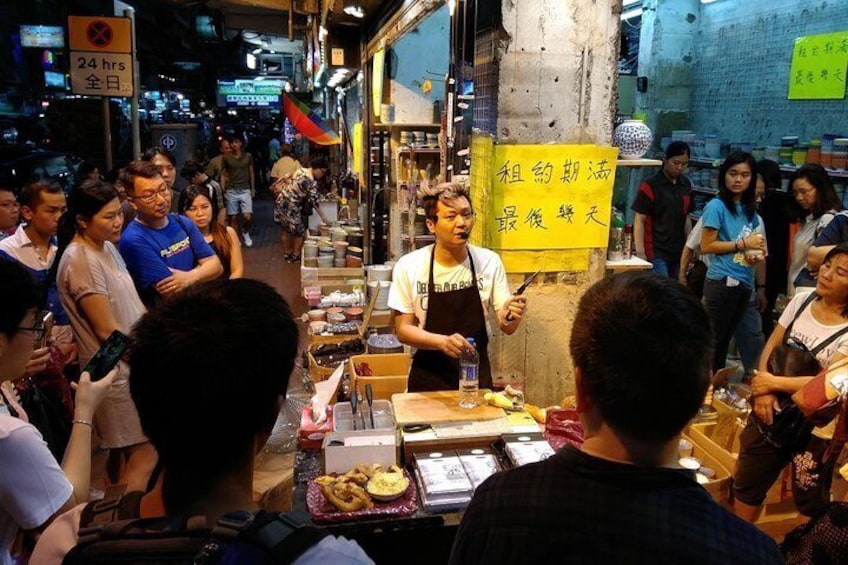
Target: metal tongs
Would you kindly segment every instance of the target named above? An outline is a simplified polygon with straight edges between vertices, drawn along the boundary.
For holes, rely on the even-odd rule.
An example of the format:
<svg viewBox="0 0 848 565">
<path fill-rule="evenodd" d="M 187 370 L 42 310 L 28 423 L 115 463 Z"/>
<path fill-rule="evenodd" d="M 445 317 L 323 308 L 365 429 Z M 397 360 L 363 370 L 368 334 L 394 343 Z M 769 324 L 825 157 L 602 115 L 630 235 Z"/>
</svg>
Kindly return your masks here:
<svg viewBox="0 0 848 565">
<path fill-rule="evenodd" d="M 357 430 L 357 410 L 359 399 L 356 389 L 352 389 L 350 397 L 351 410 L 352 416 L 353 430 Z"/>
<path fill-rule="evenodd" d="M 370 429 L 375 429 L 375 423 L 373 409 L 373 392 L 372 385 L 368 382 L 365 386 L 365 392 L 369 410 Z"/>
<path fill-rule="evenodd" d="M 519 296 L 523 294 L 528 286 L 532 283 L 537 276 L 541 270 L 541 268 L 535 272 L 528 277 L 516 290 L 513 294 L 513 296 Z M 507 314 L 506 319 L 508 321 L 514 320 L 511 312 Z"/>
</svg>

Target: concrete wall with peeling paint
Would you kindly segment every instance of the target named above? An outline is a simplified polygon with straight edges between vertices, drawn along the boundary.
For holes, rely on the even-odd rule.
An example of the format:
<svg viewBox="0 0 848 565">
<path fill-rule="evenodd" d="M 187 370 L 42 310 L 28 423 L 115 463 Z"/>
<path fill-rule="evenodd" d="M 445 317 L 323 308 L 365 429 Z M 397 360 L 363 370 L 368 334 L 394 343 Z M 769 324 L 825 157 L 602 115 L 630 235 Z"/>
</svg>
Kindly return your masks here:
<svg viewBox="0 0 848 565">
<path fill-rule="evenodd" d="M 527 144 L 610 143 L 615 109 L 614 90 L 616 77 L 620 0 L 520 0 L 502 0 L 502 37 L 496 54 L 498 69 L 496 141 L 500 144 Z M 517 332 L 511 336 L 496 336 L 490 348 L 495 375 L 524 375 L 529 401 L 543 405 L 559 403 L 565 394 L 573 393 L 572 369 L 568 346 L 572 323 L 579 299 L 589 286 L 604 276 L 605 249 L 586 250 L 590 263 L 588 271 L 577 273 L 547 273 L 540 283 L 528 288 L 528 314 Z M 510 275 L 510 287 L 516 288 L 524 275 Z"/>
</svg>

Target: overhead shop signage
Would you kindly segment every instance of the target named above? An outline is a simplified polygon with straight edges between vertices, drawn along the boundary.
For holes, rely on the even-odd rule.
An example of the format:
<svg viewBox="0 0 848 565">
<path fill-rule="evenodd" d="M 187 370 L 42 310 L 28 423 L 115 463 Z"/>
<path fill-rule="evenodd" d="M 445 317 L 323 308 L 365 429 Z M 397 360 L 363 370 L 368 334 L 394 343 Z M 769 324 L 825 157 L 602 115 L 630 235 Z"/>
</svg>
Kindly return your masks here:
<svg viewBox="0 0 848 565">
<path fill-rule="evenodd" d="M 492 182 L 491 207 L 485 224 L 490 245 L 495 250 L 537 250 L 599 248 L 606 247 L 608 242 L 612 194 L 618 148 L 592 145 L 495 145 L 492 160 Z"/>
<path fill-rule="evenodd" d="M 788 99 L 844 99 L 846 90 L 846 70 L 848 70 L 848 31 L 834 33 L 800 37 L 795 40 L 789 78 Z"/>
<path fill-rule="evenodd" d="M 217 90 L 217 106 L 222 107 L 266 107 L 281 108 L 281 94 L 287 81 L 280 79 L 234 79 L 232 80 L 219 80 Z"/>
<path fill-rule="evenodd" d="M 133 66 L 131 24 L 129 18 L 107 17 L 69 16 L 68 23 L 70 49 L 71 85 L 74 94 L 126 97 L 133 97 Z"/>
</svg>

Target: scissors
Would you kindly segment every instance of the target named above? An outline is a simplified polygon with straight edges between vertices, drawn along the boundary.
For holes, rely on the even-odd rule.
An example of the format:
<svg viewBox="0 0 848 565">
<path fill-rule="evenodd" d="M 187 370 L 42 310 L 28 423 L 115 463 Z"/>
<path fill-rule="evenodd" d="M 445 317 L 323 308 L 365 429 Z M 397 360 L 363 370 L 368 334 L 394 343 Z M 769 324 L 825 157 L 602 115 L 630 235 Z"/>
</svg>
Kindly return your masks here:
<svg viewBox="0 0 848 565">
<path fill-rule="evenodd" d="M 541 270 L 541 268 L 535 272 L 528 277 L 516 290 L 513 294 L 513 296 L 519 296 L 523 294 L 528 286 L 532 283 Z M 511 312 L 507 314 L 506 319 L 508 321 L 512 321 L 514 318 Z"/>
</svg>

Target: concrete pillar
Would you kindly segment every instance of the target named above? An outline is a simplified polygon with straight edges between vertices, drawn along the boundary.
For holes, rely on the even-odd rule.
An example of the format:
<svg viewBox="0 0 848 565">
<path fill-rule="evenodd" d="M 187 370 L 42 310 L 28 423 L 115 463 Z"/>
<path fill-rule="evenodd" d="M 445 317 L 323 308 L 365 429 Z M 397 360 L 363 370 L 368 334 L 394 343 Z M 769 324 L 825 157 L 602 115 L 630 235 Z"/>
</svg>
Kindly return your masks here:
<svg viewBox="0 0 848 565">
<path fill-rule="evenodd" d="M 611 143 L 615 105 L 614 91 L 616 82 L 621 0 L 502 0 L 500 40 L 493 53 L 498 79 L 490 100 L 497 105 L 495 140 L 500 144 L 526 144 Z M 572 321 L 579 298 L 588 287 L 604 275 L 605 249 L 580 250 L 588 259 L 589 267 L 586 271 L 549 273 L 527 291 L 529 310 L 526 320 L 513 336 L 497 336 L 489 349 L 496 375 L 523 374 L 525 379 L 528 401 L 540 405 L 558 404 L 565 394 L 573 394 L 572 368 L 568 347 Z M 521 284 L 523 274 L 509 276 L 511 289 Z"/>
<path fill-rule="evenodd" d="M 639 76 L 648 77 L 647 92 L 637 93 L 636 108 L 647 113 L 649 126 L 654 133 L 655 147 L 660 148 L 661 135 L 669 135 L 673 129 L 690 129 L 690 116 L 692 84 L 691 77 L 695 63 L 694 45 L 699 25 L 700 9 L 700 0 L 643 0 L 638 68 Z"/>
</svg>

